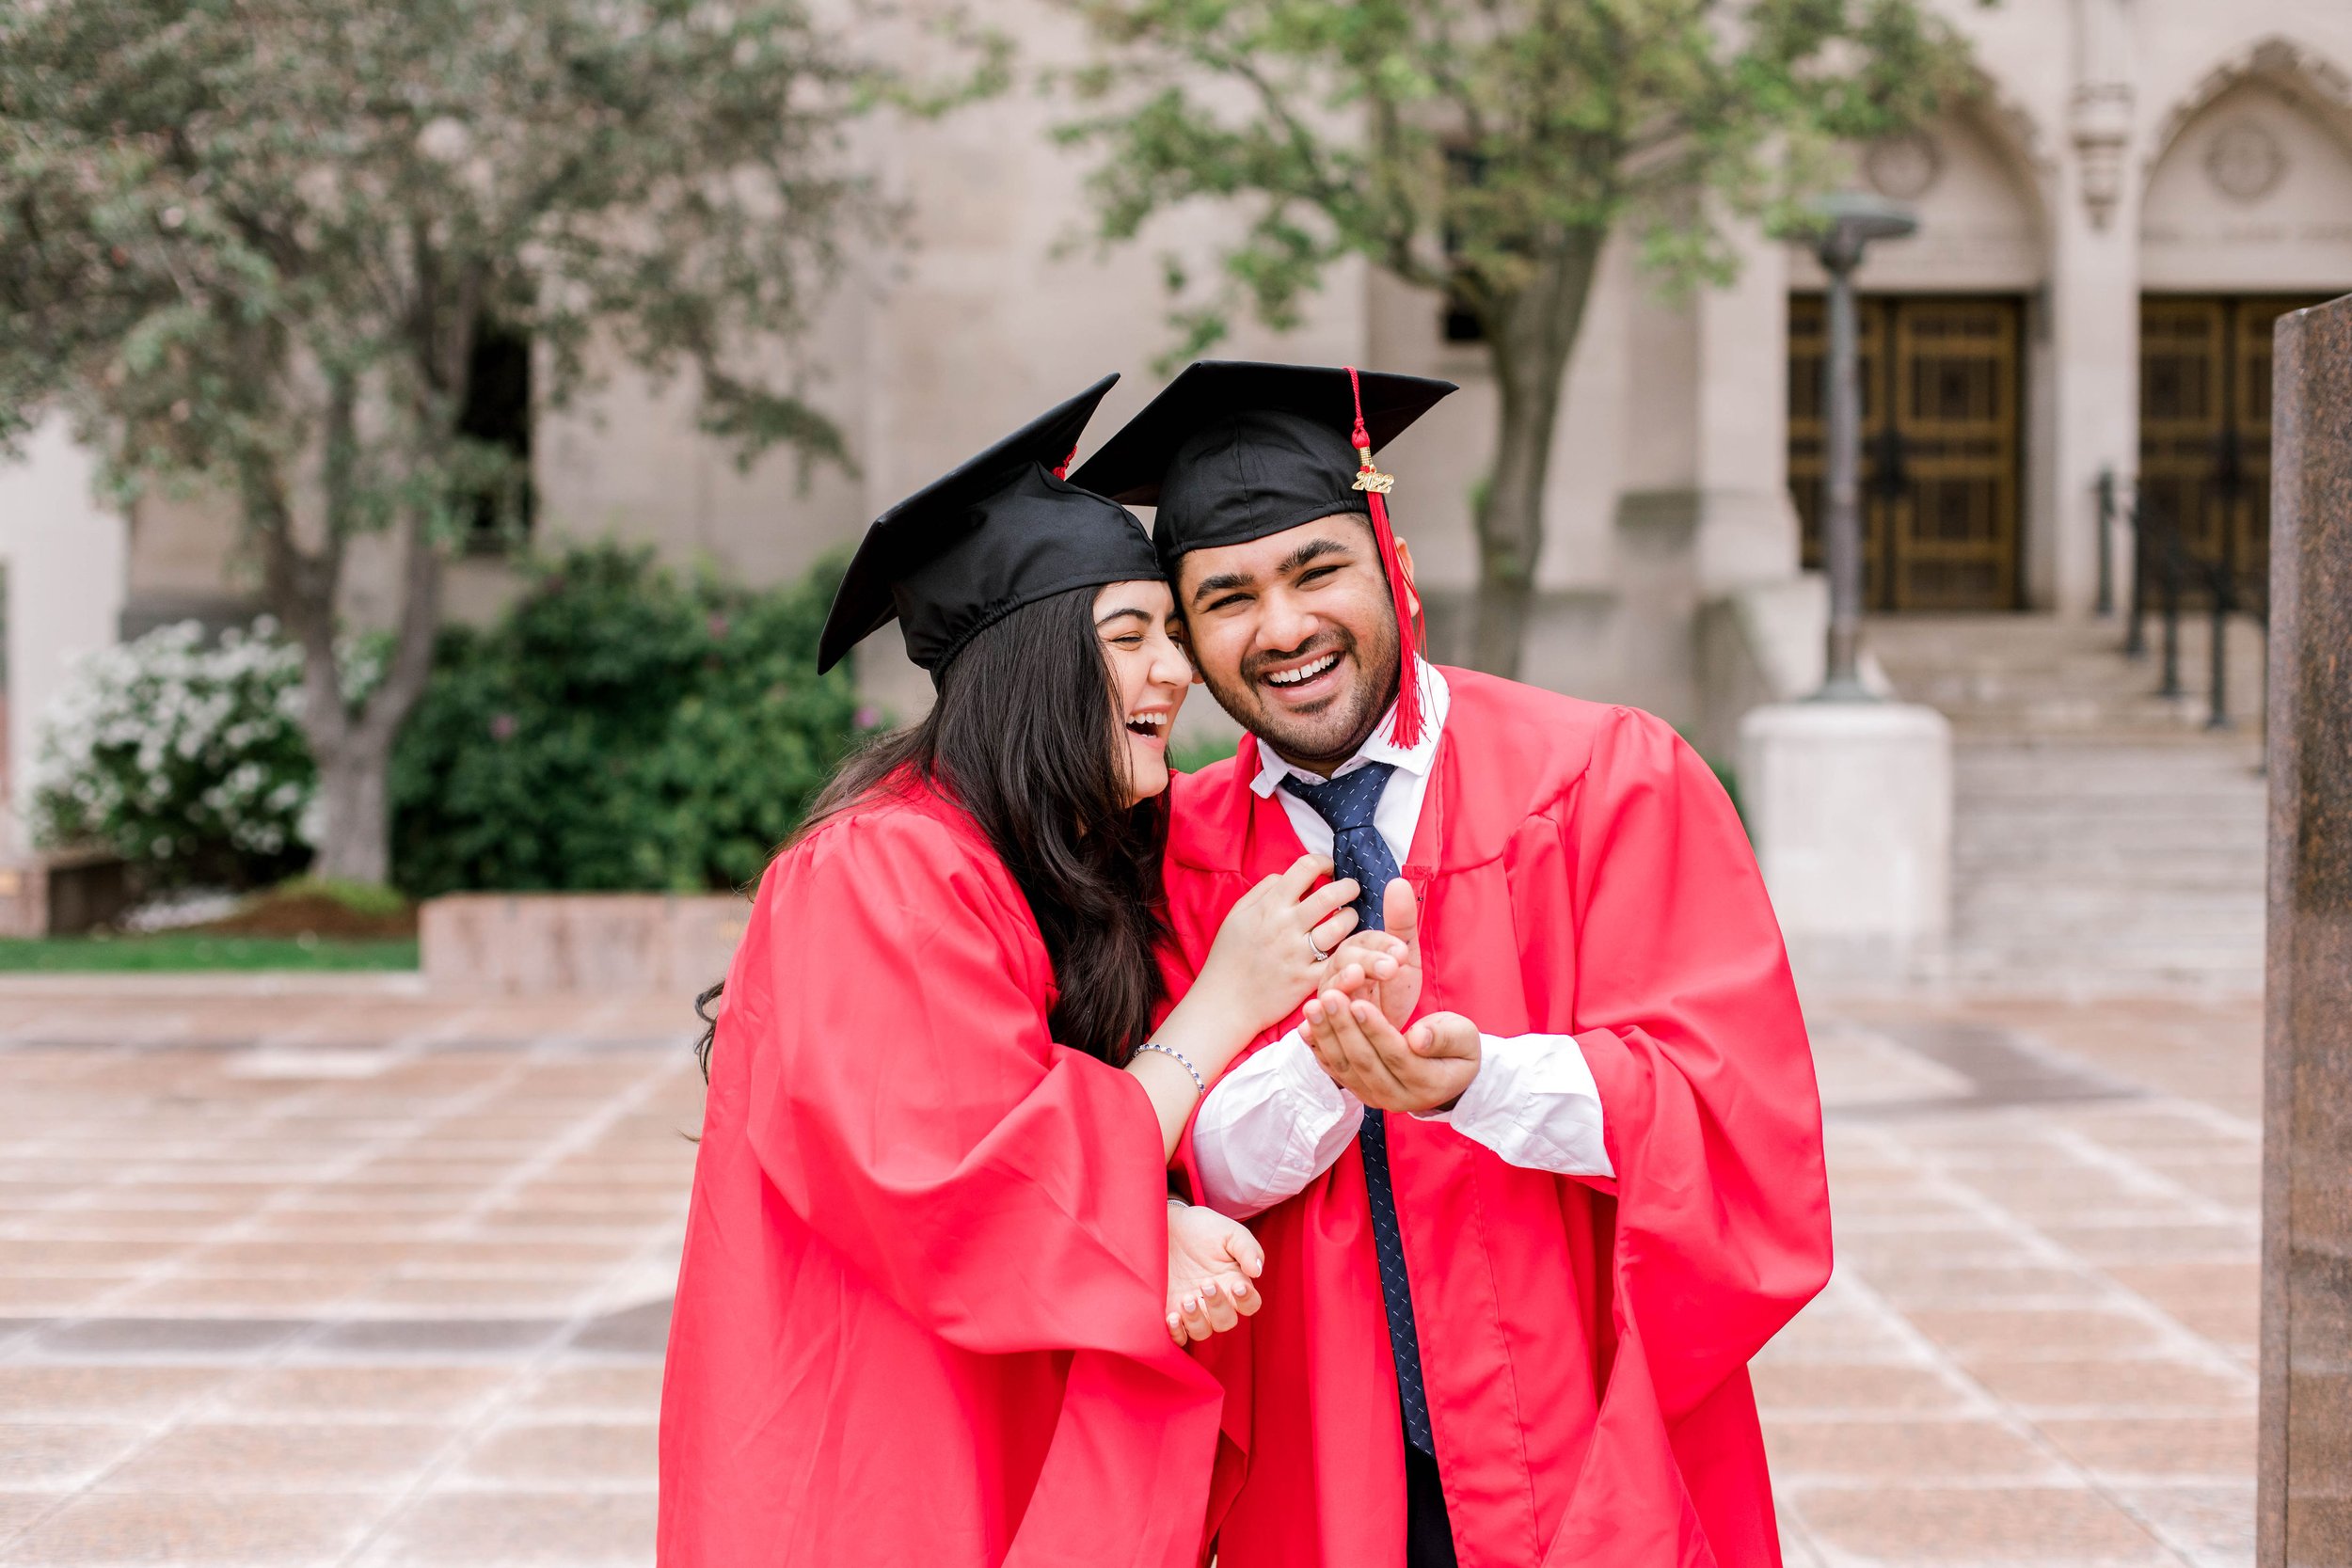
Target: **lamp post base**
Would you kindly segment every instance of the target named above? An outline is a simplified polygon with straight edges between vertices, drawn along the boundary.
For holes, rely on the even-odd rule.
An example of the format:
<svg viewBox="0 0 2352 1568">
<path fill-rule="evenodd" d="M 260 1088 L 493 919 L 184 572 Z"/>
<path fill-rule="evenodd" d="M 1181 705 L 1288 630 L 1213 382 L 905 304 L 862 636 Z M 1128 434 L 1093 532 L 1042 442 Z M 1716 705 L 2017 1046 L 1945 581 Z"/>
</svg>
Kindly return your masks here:
<svg viewBox="0 0 2352 1568">
<path fill-rule="evenodd" d="M 1887 699 L 1867 688 L 1856 674 L 1848 673 L 1831 676 L 1819 689 L 1803 700 L 1811 703 L 1881 703 Z"/>
</svg>

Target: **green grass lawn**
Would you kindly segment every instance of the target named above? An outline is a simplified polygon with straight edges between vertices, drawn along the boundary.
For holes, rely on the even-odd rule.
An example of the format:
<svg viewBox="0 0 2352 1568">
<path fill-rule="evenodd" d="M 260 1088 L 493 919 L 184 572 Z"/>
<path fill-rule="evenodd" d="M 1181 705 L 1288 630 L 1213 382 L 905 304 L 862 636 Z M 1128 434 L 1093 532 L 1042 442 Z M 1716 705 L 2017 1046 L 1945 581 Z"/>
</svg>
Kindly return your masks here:
<svg viewBox="0 0 2352 1568">
<path fill-rule="evenodd" d="M 50 939 L 0 939 L 0 973 L 169 972 L 174 971 L 358 971 L 414 970 L 418 965 L 418 942 L 413 940 L 344 941 L 286 937 L 229 936 L 189 932 L 166 932 L 144 935 L 68 937 Z"/>
</svg>

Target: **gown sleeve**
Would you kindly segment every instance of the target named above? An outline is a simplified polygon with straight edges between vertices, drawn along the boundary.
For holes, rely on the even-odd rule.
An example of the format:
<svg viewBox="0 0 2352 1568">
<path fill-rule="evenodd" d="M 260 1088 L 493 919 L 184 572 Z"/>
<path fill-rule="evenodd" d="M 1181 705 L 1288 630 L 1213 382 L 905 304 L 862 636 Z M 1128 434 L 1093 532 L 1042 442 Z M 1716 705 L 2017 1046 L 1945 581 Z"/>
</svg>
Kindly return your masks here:
<svg viewBox="0 0 2352 1568">
<path fill-rule="evenodd" d="M 914 813 L 880 813 L 834 824 L 775 864 L 758 952 L 746 952 L 733 1035 L 763 1041 L 749 1066 L 746 1132 L 759 1164 L 784 1202 L 909 1314 L 949 1343 L 978 1353 L 1102 1350 L 1152 1360 L 1171 1352 L 1164 1325 L 1167 1237 L 1160 1132 L 1146 1091 L 1128 1074 L 1048 1037 L 1050 978 L 1041 943 L 1014 940 L 1029 919 L 1014 887 L 946 824 Z"/>
<path fill-rule="evenodd" d="M 1663 1418 L 1676 1422 L 1732 1377 L 1828 1278 L 1831 1241 L 1819 1099 L 1809 1043 L 1778 927 L 1739 817 L 1708 768 L 1662 721 L 1622 708 L 1604 728 L 1561 821 L 1576 920 L 1576 1030 L 1605 1109 L 1604 1140 L 1616 1180 L 1618 1350 L 1637 1353 Z"/>
</svg>

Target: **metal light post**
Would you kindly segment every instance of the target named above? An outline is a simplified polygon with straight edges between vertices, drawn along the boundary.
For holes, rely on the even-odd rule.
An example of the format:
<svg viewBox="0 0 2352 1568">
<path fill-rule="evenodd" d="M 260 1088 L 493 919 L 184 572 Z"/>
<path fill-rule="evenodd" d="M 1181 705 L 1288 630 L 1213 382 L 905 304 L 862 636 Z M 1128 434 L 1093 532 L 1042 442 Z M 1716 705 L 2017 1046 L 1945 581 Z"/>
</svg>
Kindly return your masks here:
<svg viewBox="0 0 2352 1568">
<path fill-rule="evenodd" d="M 1868 701 L 1874 698 L 1859 681 L 1858 659 L 1863 594 L 1863 547 L 1859 470 L 1861 415 L 1856 313 L 1851 276 L 1870 241 L 1904 237 L 1916 230 L 1916 219 L 1907 209 L 1873 197 L 1841 193 L 1817 202 L 1816 253 L 1828 275 L 1828 351 L 1824 365 L 1824 402 L 1828 426 L 1823 525 L 1831 598 L 1826 676 L 1816 701 Z"/>
</svg>

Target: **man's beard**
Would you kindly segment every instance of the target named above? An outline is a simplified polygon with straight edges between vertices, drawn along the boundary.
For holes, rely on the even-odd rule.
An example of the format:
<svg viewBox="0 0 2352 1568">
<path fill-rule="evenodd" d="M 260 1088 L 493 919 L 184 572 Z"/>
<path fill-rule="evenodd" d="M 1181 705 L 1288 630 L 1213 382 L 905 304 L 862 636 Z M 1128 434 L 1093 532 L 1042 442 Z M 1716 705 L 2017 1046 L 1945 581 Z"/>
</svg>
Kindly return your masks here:
<svg viewBox="0 0 2352 1568">
<path fill-rule="evenodd" d="M 1229 679 L 1202 672 L 1212 695 L 1225 711 L 1288 763 L 1326 773 L 1352 757 L 1371 736 L 1396 698 L 1401 677 L 1400 647 L 1392 622 L 1380 629 L 1367 657 L 1353 634 L 1342 629 L 1321 634 L 1296 649 L 1245 658 L 1238 676 Z M 1307 656 L 1337 652 L 1342 669 L 1355 671 L 1357 679 L 1313 714 L 1290 713 L 1270 705 L 1255 673 L 1269 665 L 1291 662 Z"/>
</svg>

